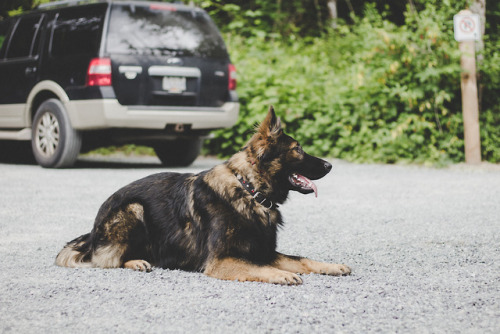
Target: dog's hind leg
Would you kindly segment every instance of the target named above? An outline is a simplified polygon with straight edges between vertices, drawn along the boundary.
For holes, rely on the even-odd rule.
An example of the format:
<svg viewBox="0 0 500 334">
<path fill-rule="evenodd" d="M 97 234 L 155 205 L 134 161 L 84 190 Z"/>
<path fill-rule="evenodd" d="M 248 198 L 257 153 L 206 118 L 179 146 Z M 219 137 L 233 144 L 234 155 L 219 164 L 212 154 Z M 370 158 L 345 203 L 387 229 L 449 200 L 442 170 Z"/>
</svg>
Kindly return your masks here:
<svg viewBox="0 0 500 334">
<path fill-rule="evenodd" d="M 204 272 L 208 276 L 225 280 L 249 281 L 253 281 L 287 285 L 292 285 L 301 284 L 302 282 L 301 278 L 294 273 L 278 269 L 271 266 L 253 264 L 243 260 L 234 258 L 225 258 L 223 259 L 215 259 L 209 262 Z"/>
<path fill-rule="evenodd" d="M 136 203 L 132 203 L 110 215 L 107 219 L 100 220 L 91 233 L 83 236 L 67 244 L 59 254 L 56 259 L 56 265 L 71 267 L 126 268 L 144 271 L 151 271 L 151 265 L 146 261 L 148 257 L 149 244 L 146 227 L 144 221 L 144 214 L 142 205 Z"/>
<path fill-rule="evenodd" d="M 286 255 L 278 253 L 277 259 L 274 261 L 273 266 L 280 269 L 295 273 L 302 274 L 308 274 L 313 273 L 330 275 L 335 276 L 348 275 L 352 272 L 350 268 L 342 264 L 334 264 L 321 262 L 312 260 L 305 258 Z"/>
<path fill-rule="evenodd" d="M 131 203 L 113 214 L 99 224 L 95 232 L 98 241 L 91 260 L 95 267 L 108 268 L 113 268 L 122 267 L 135 270 L 146 271 L 151 271 L 151 265 L 146 261 L 148 257 L 148 235 L 144 220 L 144 212 L 143 206 L 137 203 Z"/>
</svg>

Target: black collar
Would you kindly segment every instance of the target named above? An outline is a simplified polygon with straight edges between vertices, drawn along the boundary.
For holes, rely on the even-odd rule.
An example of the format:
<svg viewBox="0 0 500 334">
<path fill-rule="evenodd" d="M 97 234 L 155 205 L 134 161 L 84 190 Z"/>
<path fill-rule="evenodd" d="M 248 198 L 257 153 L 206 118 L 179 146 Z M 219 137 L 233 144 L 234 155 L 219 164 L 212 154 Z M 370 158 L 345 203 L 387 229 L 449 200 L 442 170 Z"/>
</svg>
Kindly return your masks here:
<svg viewBox="0 0 500 334">
<path fill-rule="evenodd" d="M 266 198 L 263 194 L 256 190 L 251 183 L 247 181 L 239 174 L 235 174 L 236 177 L 243 187 L 245 189 L 250 193 L 256 202 L 262 205 L 266 208 L 269 209 L 276 208 L 279 206 L 270 200 Z"/>
</svg>

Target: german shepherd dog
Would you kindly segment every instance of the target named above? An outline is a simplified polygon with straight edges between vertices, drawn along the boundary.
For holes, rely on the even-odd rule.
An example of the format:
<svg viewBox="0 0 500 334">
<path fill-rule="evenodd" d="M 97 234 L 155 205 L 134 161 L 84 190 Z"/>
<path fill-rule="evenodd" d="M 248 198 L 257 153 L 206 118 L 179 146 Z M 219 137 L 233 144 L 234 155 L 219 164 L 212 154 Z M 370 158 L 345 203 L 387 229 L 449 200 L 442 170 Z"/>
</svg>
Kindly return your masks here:
<svg viewBox="0 0 500 334">
<path fill-rule="evenodd" d="M 246 146 L 224 163 L 198 174 L 160 173 L 143 178 L 120 189 L 105 201 L 99 209 L 92 231 L 67 243 L 57 256 L 56 265 L 73 267 L 125 268 L 151 272 L 152 266 L 202 272 L 208 276 L 226 280 L 255 281 L 282 284 L 301 284 L 302 280 L 297 274 L 317 273 L 337 276 L 350 274 L 350 269 L 344 265 L 318 262 L 305 258 L 281 254 L 276 251 L 277 228 L 284 223 L 277 206 L 286 200 L 290 189 L 305 194 L 318 192 L 312 180 L 323 178 L 333 166 L 324 160 L 306 154 L 298 142 L 283 132 L 280 121 L 271 106 L 268 114 Z"/>
</svg>

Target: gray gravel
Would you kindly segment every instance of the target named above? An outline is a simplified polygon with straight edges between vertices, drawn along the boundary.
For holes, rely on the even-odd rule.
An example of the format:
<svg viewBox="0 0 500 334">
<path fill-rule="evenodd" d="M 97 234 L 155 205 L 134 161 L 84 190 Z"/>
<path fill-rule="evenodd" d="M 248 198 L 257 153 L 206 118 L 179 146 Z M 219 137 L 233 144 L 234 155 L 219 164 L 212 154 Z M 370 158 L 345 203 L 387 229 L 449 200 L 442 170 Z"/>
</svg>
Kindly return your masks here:
<svg viewBox="0 0 500 334">
<path fill-rule="evenodd" d="M 294 194 L 282 208 L 286 223 L 279 236 L 279 250 L 320 260 L 345 263 L 351 266 L 353 274 L 348 277 L 304 275 L 304 285 L 291 287 L 256 283 L 240 283 L 216 280 L 197 273 L 157 269 L 148 274 L 121 269 L 68 269 L 54 266 L 54 258 L 65 242 L 90 230 L 99 205 L 113 192 L 127 183 L 152 173 L 163 171 L 156 159 L 128 159 L 128 165 L 112 159 L 106 163 L 88 157 L 74 169 L 50 170 L 28 165 L 0 164 L 0 333 L 269 333 L 374 333 L 497 333 L 500 328 L 500 167 L 493 165 L 475 167 L 459 166 L 443 169 L 408 166 L 380 165 L 356 165 L 334 160 L 333 172 L 318 182 L 319 196 Z M 219 161 L 199 158 L 192 168 L 176 171 L 201 171 Z"/>
</svg>

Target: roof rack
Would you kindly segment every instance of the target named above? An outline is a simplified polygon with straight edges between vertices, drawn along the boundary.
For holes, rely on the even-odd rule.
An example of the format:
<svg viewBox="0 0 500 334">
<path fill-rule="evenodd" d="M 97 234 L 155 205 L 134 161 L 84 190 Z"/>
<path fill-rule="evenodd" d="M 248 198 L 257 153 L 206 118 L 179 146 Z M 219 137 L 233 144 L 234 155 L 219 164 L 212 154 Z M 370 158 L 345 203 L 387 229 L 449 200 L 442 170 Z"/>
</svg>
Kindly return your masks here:
<svg viewBox="0 0 500 334">
<path fill-rule="evenodd" d="M 70 6 L 83 4 L 106 3 L 112 3 L 114 0 L 58 0 L 60 1 L 55 1 L 41 4 L 35 7 L 35 9 L 48 9 L 53 8 Z M 156 1 L 161 1 L 159 0 L 130 0 L 131 4 L 143 2 Z M 170 4 L 181 5 L 185 4 L 181 0 L 171 0 Z M 193 7 L 195 3 L 191 0 L 189 6 Z"/>
<path fill-rule="evenodd" d="M 102 2 L 110 2 L 106 0 L 59 0 L 61 1 L 56 1 L 52 2 L 44 3 L 37 6 L 36 9 L 43 9 L 55 7 L 67 6 L 81 4 L 97 3 Z"/>
</svg>

